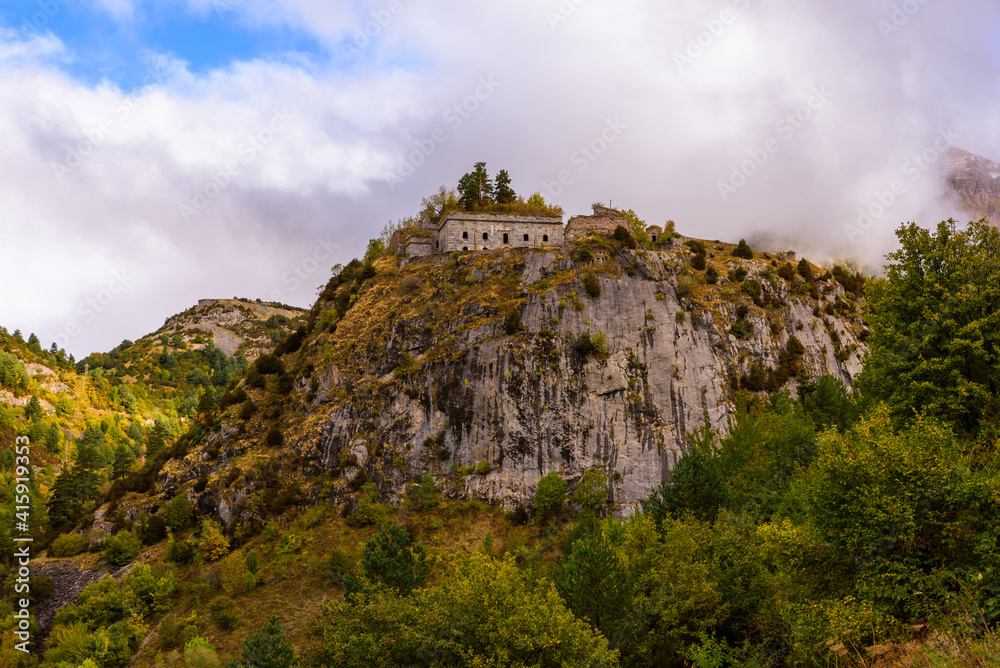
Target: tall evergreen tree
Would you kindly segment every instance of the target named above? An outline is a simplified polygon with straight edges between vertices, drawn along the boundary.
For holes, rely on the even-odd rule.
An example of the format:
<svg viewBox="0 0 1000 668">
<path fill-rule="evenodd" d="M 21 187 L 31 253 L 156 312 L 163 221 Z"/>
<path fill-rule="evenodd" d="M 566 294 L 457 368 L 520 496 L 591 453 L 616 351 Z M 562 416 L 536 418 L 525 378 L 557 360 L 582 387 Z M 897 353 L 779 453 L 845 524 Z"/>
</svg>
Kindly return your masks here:
<svg viewBox="0 0 1000 668">
<path fill-rule="evenodd" d="M 495 179 L 494 190 L 494 198 L 497 203 L 502 204 L 511 204 L 518 200 L 515 192 L 511 187 L 511 180 L 507 170 L 500 170 Z"/>
<path fill-rule="evenodd" d="M 493 185 L 487 171 L 485 162 L 477 162 L 474 167 L 473 171 L 464 175 L 458 183 L 459 201 L 467 211 L 486 205 L 493 200 Z"/>
<path fill-rule="evenodd" d="M 37 395 L 33 394 L 29 402 L 25 407 L 25 418 L 31 422 L 35 422 L 43 418 L 45 414 L 45 412 L 41 405 Z"/>
</svg>

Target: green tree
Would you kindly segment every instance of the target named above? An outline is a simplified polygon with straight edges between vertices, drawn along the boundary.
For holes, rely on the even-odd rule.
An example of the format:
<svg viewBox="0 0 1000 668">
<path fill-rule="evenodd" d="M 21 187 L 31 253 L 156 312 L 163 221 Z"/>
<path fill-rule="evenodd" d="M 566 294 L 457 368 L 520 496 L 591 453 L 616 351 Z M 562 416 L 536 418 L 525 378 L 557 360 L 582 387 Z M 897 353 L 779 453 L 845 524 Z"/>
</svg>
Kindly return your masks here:
<svg viewBox="0 0 1000 668">
<path fill-rule="evenodd" d="M 574 502 L 585 508 L 597 511 L 607 506 L 608 502 L 609 486 L 608 475 L 603 471 L 598 469 L 586 470 L 577 484 L 570 498 Z"/>
<path fill-rule="evenodd" d="M 635 240 L 640 243 L 645 243 L 648 239 L 648 235 L 646 231 L 646 222 L 640 218 L 638 216 L 633 210 L 629 209 L 623 213 L 623 214 L 628 222 L 629 227 Z"/>
<path fill-rule="evenodd" d="M 117 566 L 123 566 L 131 562 L 137 556 L 141 546 L 140 540 L 127 531 L 122 531 L 105 540 L 105 546 L 104 557 L 108 563 Z"/>
<path fill-rule="evenodd" d="M 1000 388 L 1000 232 L 983 219 L 960 231 L 953 219 L 940 223 L 934 233 L 910 223 L 896 230 L 901 248 L 889 254 L 884 278 L 871 281 L 867 284 L 868 314 L 866 318 L 872 330 L 863 370 L 858 379 L 859 389 L 869 402 L 885 401 L 897 419 L 908 419 L 916 412 L 939 417 L 970 433 L 977 431 L 983 416 L 997 411 Z"/>
<path fill-rule="evenodd" d="M 618 665 L 616 653 L 608 648 L 607 640 L 571 613 L 550 581 L 539 580 L 519 568 L 512 556 L 499 561 L 477 552 L 456 562 L 440 587 L 420 589 L 408 598 L 377 586 L 349 602 L 342 599 L 326 602 L 314 627 L 313 638 L 303 664 L 309 668 L 344 668 L 376 665 L 393 666 L 580 666 L 607 668 Z"/>
<path fill-rule="evenodd" d="M 487 172 L 485 162 L 477 162 L 474 167 L 473 171 L 464 175 L 458 183 L 459 203 L 468 211 L 485 205 L 493 200 L 493 184 Z"/>
<path fill-rule="evenodd" d="M 902 431 L 894 430 L 888 408 L 881 406 L 868 418 L 862 420 L 848 433 L 827 432 L 820 438 L 819 452 L 805 482 L 810 513 L 827 540 L 861 569 L 888 560 L 929 567 L 942 555 L 972 552 L 971 546 L 962 549 L 955 541 L 968 532 L 947 527 L 964 514 L 956 491 L 964 465 L 949 431 L 933 421 L 921 417 Z"/>
<path fill-rule="evenodd" d="M 394 521 L 390 526 L 384 528 L 374 537 L 366 541 L 362 554 L 361 561 L 366 577 L 379 581 L 399 592 L 401 596 L 406 596 L 424 583 L 431 568 L 426 562 L 426 552 L 422 545 L 413 543 L 407 531 Z"/>
<path fill-rule="evenodd" d="M 753 251 L 748 245 L 745 239 L 741 239 L 736 247 L 733 251 L 733 256 L 745 259 L 753 259 Z"/>
<path fill-rule="evenodd" d="M 566 495 L 568 484 L 555 470 L 539 479 L 534 499 L 535 512 L 544 520 L 556 515 L 562 510 Z"/>
<path fill-rule="evenodd" d="M 62 435 L 61 431 L 57 422 L 53 422 L 46 433 L 44 445 L 50 453 L 57 454 L 59 453 L 59 446 L 61 441 Z"/>
<path fill-rule="evenodd" d="M 575 542 L 571 554 L 557 566 L 555 576 L 557 589 L 569 608 L 581 619 L 586 620 L 608 640 L 612 648 L 624 649 L 629 648 L 637 641 L 643 620 L 641 615 L 636 614 L 632 574 L 621 557 L 619 547 L 613 544 L 604 531 L 598 530 Z"/>
<path fill-rule="evenodd" d="M 148 461 L 153 458 L 165 447 L 168 434 L 165 426 L 160 420 L 156 420 L 150 432 L 146 446 L 146 457 Z"/>
<path fill-rule="evenodd" d="M 125 477 L 131 470 L 135 462 L 135 458 L 130 448 L 123 444 L 117 447 L 115 451 L 115 457 L 112 472 L 112 479 L 115 480 Z"/>
<path fill-rule="evenodd" d="M 700 520 L 707 521 L 714 520 L 719 510 L 727 502 L 725 483 L 718 460 L 700 447 L 691 447 L 676 463 L 670 474 L 671 484 L 663 483 L 643 502 L 644 510 L 660 525 L 665 518 L 679 518 L 689 512 Z"/>
<path fill-rule="evenodd" d="M 32 394 L 31 398 L 24 409 L 25 417 L 28 421 L 35 422 L 44 418 L 45 413 L 36 394 Z"/>
<path fill-rule="evenodd" d="M 282 632 L 280 622 L 276 615 L 272 613 L 262 629 L 244 641 L 241 658 L 233 663 L 233 668 L 291 668 L 297 665 L 294 649 L 287 642 Z"/>
<path fill-rule="evenodd" d="M 193 509 L 185 493 L 178 493 L 170 502 L 168 506 L 167 517 L 167 523 L 174 532 L 180 531 L 188 527 L 193 519 Z"/>
<path fill-rule="evenodd" d="M 118 392 L 119 399 L 125 411 L 131 416 L 137 415 L 139 405 L 138 401 L 128 386 L 123 385 L 119 387 Z"/>
<path fill-rule="evenodd" d="M 447 189 L 443 184 L 437 193 L 422 199 L 421 208 L 421 217 L 433 222 L 437 222 L 449 210 L 455 210 L 459 209 L 459 203 L 455 191 Z"/>
<path fill-rule="evenodd" d="M 511 187 L 511 180 L 507 170 L 500 170 L 495 178 L 494 191 L 494 197 L 496 202 L 500 204 L 511 204 L 517 201 L 517 196 L 515 192 Z"/>
</svg>

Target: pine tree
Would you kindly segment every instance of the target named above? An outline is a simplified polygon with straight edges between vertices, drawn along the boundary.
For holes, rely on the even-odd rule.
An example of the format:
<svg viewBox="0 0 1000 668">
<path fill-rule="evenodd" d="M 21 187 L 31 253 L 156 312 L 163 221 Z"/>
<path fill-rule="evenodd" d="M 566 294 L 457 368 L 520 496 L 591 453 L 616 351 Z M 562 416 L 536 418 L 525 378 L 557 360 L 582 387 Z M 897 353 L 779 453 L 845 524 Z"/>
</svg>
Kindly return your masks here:
<svg viewBox="0 0 1000 668">
<path fill-rule="evenodd" d="M 459 202 L 467 211 L 486 205 L 493 200 L 493 185 L 487 171 L 485 162 L 476 163 L 472 172 L 465 174 L 459 182 L 458 189 L 460 195 Z"/>
<path fill-rule="evenodd" d="M 149 435 L 146 446 L 146 456 L 147 460 L 154 458 L 166 445 L 167 432 L 162 422 L 156 421 Z"/>
<path fill-rule="evenodd" d="M 113 480 L 125 477 L 131 470 L 135 462 L 135 459 L 130 449 L 124 445 L 119 445 L 116 449 L 115 454 L 115 458 L 112 471 L 112 478 Z"/>
<path fill-rule="evenodd" d="M 232 663 L 232 668 L 290 668 L 297 665 L 294 650 L 287 642 L 282 633 L 279 620 L 276 615 L 272 613 L 268 621 L 261 630 L 246 639 L 243 645 L 241 659 Z"/>
<path fill-rule="evenodd" d="M 426 553 L 422 545 L 413 543 L 407 531 L 394 521 L 391 526 L 383 529 L 374 537 L 366 541 L 362 556 L 362 563 L 366 575 L 371 578 L 376 578 L 399 591 L 401 595 L 405 596 L 424 583 L 431 567 L 426 562 Z"/>
<path fill-rule="evenodd" d="M 61 438 L 61 432 L 59 428 L 58 423 L 54 422 L 50 426 L 45 438 L 45 446 L 50 453 L 59 454 L 59 446 Z"/>
<path fill-rule="evenodd" d="M 511 181 L 507 170 L 500 170 L 495 179 L 494 190 L 494 197 L 496 202 L 500 204 L 510 204 L 516 202 L 517 196 L 515 192 L 510 185 Z"/>
<path fill-rule="evenodd" d="M 35 422 L 43 418 L 45 414 L 45 412 L 41 405 L 37 395 L 33 394 L 29 402 L 25 407 L 25 417 L 28 421 Z"/>
</svg>

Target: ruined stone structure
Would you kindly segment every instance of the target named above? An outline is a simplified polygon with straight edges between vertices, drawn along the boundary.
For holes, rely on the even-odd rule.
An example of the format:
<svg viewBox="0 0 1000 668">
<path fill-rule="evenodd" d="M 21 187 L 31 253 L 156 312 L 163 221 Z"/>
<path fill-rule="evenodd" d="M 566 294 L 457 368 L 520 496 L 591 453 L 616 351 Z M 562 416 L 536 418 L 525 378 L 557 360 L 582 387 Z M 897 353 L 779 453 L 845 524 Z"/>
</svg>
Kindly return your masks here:
<svg viewBox="0 0 1000 668">
<path fill-rule="evenodd" d="M 566 239 L 573 241 L 578 240 L 591 233 L 613 235 L 615 230 L 619 225 L 627 226 L 628 222 L 624 215 L 614 210 L 598 205 L 594 205 L 594 214 L 590 216 L 582 215 L 572 217 L 566 227 Z"/>
</svg>

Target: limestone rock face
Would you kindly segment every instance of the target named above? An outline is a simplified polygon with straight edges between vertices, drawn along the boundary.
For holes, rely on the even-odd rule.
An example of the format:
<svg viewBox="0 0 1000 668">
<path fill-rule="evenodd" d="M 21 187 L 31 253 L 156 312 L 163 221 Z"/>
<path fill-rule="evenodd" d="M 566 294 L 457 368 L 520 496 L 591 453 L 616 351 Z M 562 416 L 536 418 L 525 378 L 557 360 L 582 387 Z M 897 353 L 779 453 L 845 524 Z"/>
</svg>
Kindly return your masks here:
<svg viewBox="0 0 1000 668">
<path fill-rule="evenodd" d="M 520 329 L 514 328 L 489 303 L 473 303 L 438 321 L 418 314 L 409 319 L 399 307 L 385 350 L 367 357 L 367 376 L 352 381 L 346 371 L 317 365 L 318 388 L 309 422 L 312 426 L 293 442 L 296 450 L 312 468 L 310 473 L 355 479 L 361 469 L 389 497 L 401 494 L 405 483 L 429 471 L 453 494 L 478 497 L 510 508 L 531 503 L 539 478 L 556 470 L 573 485 L 589 469 L 603 469 L 611 478 L 617 513 L 627 515 L 660 483 L 688 446 L 685 434 L 705 424 L 724 431 L 735 387 L 755 363 L 772 370 L 793 336 L 805 347 L 801 363 L 809 377 L 832 374 L 849 384 L 861 368 L 863 325 L 858 316 L 836 317 L 824 310 L 835 303 L 846 305 L 843 288 L 833 280 L 819 281 L 820 300 L 792 292 L 788 282 L 775 276 L 770 262 L 729 260 L 727 267 L 748 269 L 746 280 L 762 285 L 767 307 L 756 306 L 739 282 L 721 278 L 716 286 L 698 285 L 699 296 L 688 292 L 692 275 L 681 275 L 691 254 L 683 247 L 674 252 L 613 250 L 607 262 L 589 267 L 573 259 L 572 252 L 527 251 L 492 269 L 484 254 L 467 261 L 483 285 L 516 272 Z M 591 274 L 600 282 L 600 297 L 587 298 L 581 277 Z M 597 354 L 581 354 L 580 339 L 586 334 L 598 347 Z M 749 330 L 739 339 L 729 331 L 741 315 Z"/>
</svg>

